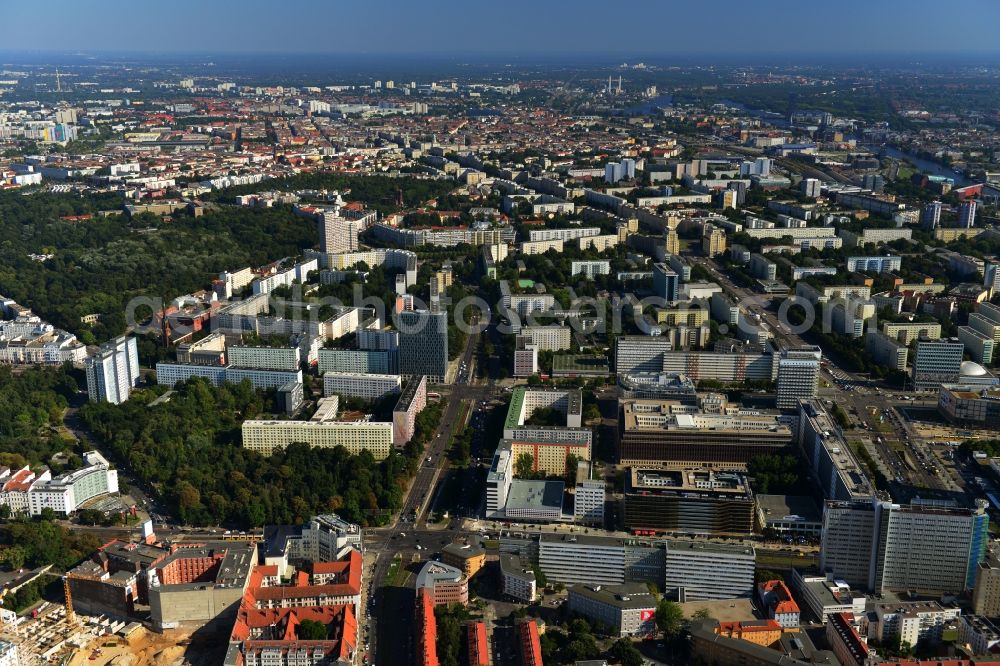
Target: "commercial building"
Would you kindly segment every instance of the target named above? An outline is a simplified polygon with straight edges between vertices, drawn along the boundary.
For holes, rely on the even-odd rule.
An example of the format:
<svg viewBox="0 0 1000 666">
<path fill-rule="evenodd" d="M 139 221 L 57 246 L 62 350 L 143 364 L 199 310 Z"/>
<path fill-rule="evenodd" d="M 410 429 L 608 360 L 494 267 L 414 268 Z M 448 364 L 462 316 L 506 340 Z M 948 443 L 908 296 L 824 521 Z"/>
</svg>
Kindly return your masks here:
<svg viewBox="0 0 1000 666">
<path fill-rule="evenodd" d="M 427 406 L 427 379 L 424 375 L 407 381 L 393 409 L 393 438 L 394 444 L 398 449 L 406 445 L 415 434 L 415 421 L 420 412 Z"/>
<path fill-rule="evenodd" d="M 753 494 L 745 477 L 729 472 L 716 472 L 710 469 L 671 470 L 640 467 L 633 467 L 626 471 L 624 491 L 624 524 L 626 529 L 637 533 L 662 532 L 706 533 L 711 534 L 750 534 L 754 527 L 754 505 Z"/>
<path fill-rule="evenodd" d="M 409 311 L 398 312 L 399 344 L 399 362 L 400 374 L 412 378 L 426 376 L 429 382 L 445 382 L 449 358 L 448 343 L 447 312 Z"/>
<path fill-rule="evenodd" d="M 964 351 L 964 344 L 956 338 L 934 340 L 922 337 L 916 341 L 912 372 L 914 390 L 921 391 L 937 391 L 941 384 L 956 383 L 960 380 Z"/>
<path fill-rule="evenodd" d="M 807 496 L 772 495 L 756 494 L 757 523 L 765 532 L 769 531 L 779 535 L 786 535 L 796 537 L 820 537 L 822 530 L 822 516 L 821 511 L 812 498 Z"/>
<path fill-rule="evenodd" d="M 799 404 L 799 418 L 797 440 L 809 466 L 809 471 L 825 498 L 845 500 L 864 500 L 874 495 L 875 489 L 841 432 L 819 400 L 802 400 Z"/>
<path fill-rule="evenodd" d="M 820 568 L 853 586 L 880 593 L 889 591 L 946 594 L 974 589 L 980 562 L 985 558 L 989 522 L 985 501 L 978 500 L 976 509 L 959 508 L 948 502 L 914 500 L 909 506 L 871 499 L 867 501 L 842 502 L 828 501 L 824 511 L 822 547 L 820 557 Z"/>
<path fill-rule="evenodd" d="M 621 403 L 619 423 L 619 460 L 622 465 L 646 465 L 653 463 L 675 468 L 697 466 L 736 469 L 744 468 L 748 461 L 757 456 L 778 451 L 792 442 L 792 430 L 775 414 L 751 413 L 712 413 L 696 411 L 676 401 L 656 400 L 626 400 Z"/>
<path fill-rule="evenodd" d="M 87 502 L 97 497 L 119 493 L 118 473 L 101 454 L 95 451 L 90 451 L 83 454 L 86 467 L 54 477 L 47 473 L 34 480 L 27 491 L 28 514 L 39 517 L 45 509 L 50 509 L 58 515 L 66 516 L 74 512 Z"/>
<path fill-rule="evenodd" d="M 664 564 L 664 542 L 649 539 L 629 538 L 623 539 L 575 534 L 542 534 L 538 536 L 537 549 L 532 555 L 537 561 L 538 566 L 549 581 L 567 584 L 619 584 L 627 582 L 661 582 Z M 586 567 L 581 567 L 581 562 L 586 562 Z"/>
<path fill-rule="evenodd" d="M 975 227 L 975 222 L 977 210 L 977 201 L 969 199 L 960 203 L 959 210 L 958 228 L 968 229 Z"/>
<path fill-rule="evenodd" d="M 679 373 L 653 372 L 639 372 L 627 374 L 619 374 L 617 383 L 619 399 L 651 399 L 674 400 L 687 405 L 696 406 L 698 402 L 697 392 L 695 383 L 686 375 Z"/>
<path fill-rule="evenodd" d="M 817 346 L 781 350 L 778 362 L 776 406 L 780 409 L 798 409 L 799 400 L 812 398 L 816 396 L 818 388 L 822 350 Z"/>
<path fill-rule="evenodd" d="M 507 519 L 512 520 L 531 522 L 552 522 L 559 521 L 562 517 L 562 503 L 566 484 L 562 481 L 555 481 L 514 479 L 510 484 L 504 508 L 504 515 Z"/>
<path fill-rule="evenodd" d="M 348 421 L 285 421 L 245 420 L 242 426 L 243 447 L 266 456 L 271 455 L 275 450 L 284 448 L 293 443 L 305 443 L 312 447 L 327 448 L 343 447 L 353 455 L 368 450 L 377 461 L 388 457 L 393 447 L 393 424 L 389 422 L 376 422 L 368 420 Z"/>
<path fill-rule="evenodd" d="M 461 570 L 466 578 L 472 578 L 485 564 L 486 555 L 485 551 L 480 545 L 472 543 L 454 542 L 444 546 L 441 550 L 441 559 L 443 563 Z"/>
<path fill-rule="evenodd" d="M 226 542 L 213 544 L 199 544 L 174 549 L 149 572 L 149 601 L 151 622 L 158 631 L 177 628 L 184 624 L 204 624 L 221 616 L 225 618 L 235 615 L 240 603 L 251 584 L 252 573 L 257 563 L 256 543 L 250 542 Z"/>
<path fill-rule="evenodd" d="M 672 349 L 671 341 L 665 336 L 647 336 L 631 335 L 629 336 L 620 336 L 616 339 L 615 350 L 615 371 L 619 375 L 642 373 L 658 373 L 664 371 L 664 355 Z"/>
<path fill-rule="evenodd" d="M 248 368 L 294 371 L 298 370 L 300 366 L 300 351 L 298 347 L 277 347 L 263 346 L 229 345 L 226 349 L 226 357 L 229 365 Z"/>
<path fill-rule="evenodd" d="M 504 594 L 522 602 L 529 603 L 533 602 L 537 595 L 536 577 L 534 571 L 526 561 L 519 555 L 508 553 L 500 553 L 499 558 L 499 564 L 502 580 L 502 589 Z"/>
<path fill-rule="evenodd" d="M 267 544 L 265 564 L 278 565 L 283 575 L 289 565 L 300 565 L 310 562 L 332 562 L 338 560 L 346 549 L 351 548 L 363 552 L 362 530 L 359 525 L 346 521 L 336 514 L 331 513 L 314 516 L 308 522 L 291 530 L 285 529 L 276 530 L 270 536 L 264 531 Z"/>
<path fill-rule="evenodd" d="M 85 362 L 88 396 L 91 401 L 120 404 L 128 400 L 131 391 L 139 382 L 139 365 L 136 340 L 130 336 L 121 336 L 101 346 L 95 355 L 87 358 Z"/>
<path fill-rule="evenodd" d="M 865 594 L 853 592 L 847 582 L 830 575 L 819 575 L 792 568 L 792 582 L 794 587 L 814 618 L 823 624 L 827 624 L 832 615 L 845 614 L 864 615 L 866 604 Z"/>
<path fill-rule="evenodd" d="M 954 384 L 942 384 L 938 391 L 938 412 L 951 423 L 964 428 L 987 429 L 991 430 L 1000 428 L 1000 387 L 982 387 Z"/>
<path fill-rule="evenodd" d="M 635 583 L 629 583 L 620 585 L 574 585 L 568 588 L 567 602 L 569 611 L 584 617 L 593 624 L 599 624 L 608 628 L 610 635 L 619 637 L 634 636 L 653 636 L 656 632 L 655 612 L 657 601 L 646 585 Z"/>
<path fill-rule="evenodd" d="M 323 375 L 323 390 L 324 396 L 333 395 L 355 397 L 367 400 L 377 400 L 388 394 L 395 394 L 401 391 L 402 382 L 400 375 L 370 374 L 359 374 L 328 372 Z"/>
<path fill-rule="evenodd" d="M 670 303 L 677 301 L 679 292 L 679 278 L 676 272 L 662 263 L 657 263 L 653 265 L 653 275 L 654 295 Z"/>
<path fill-rule="evenodd" d="M 755 551 L 752 546 L 722 544 L 703 541 L 667 540 L 665 548 L 664 580 L 663 593 L 682 602 L 690 601 L 752 597 L 754 589 Z"/>
<path fill-rule="evenodd" d="M 750 380 L 774 381 L 777 375 L 778 363 L 778 355 L 769 351 L 759 352 L 743 352 L 671 351 L 667 350 L 662 353 L 662 367 L 650 371 L 685 374 L 695 382 L 702 380 L 714 380 L 726 382 L 742 382 Z"/>
<path fill-rule="evenodd" d="M 434 605 L 447 605 L 455 603 L 463 605 L 468 604 L 468 579 L 459 568 L 436 561 L 427 561 L 421 568 L 416 579 L 416 590 L 427 590 L 434 601 Z"/>
</svg>

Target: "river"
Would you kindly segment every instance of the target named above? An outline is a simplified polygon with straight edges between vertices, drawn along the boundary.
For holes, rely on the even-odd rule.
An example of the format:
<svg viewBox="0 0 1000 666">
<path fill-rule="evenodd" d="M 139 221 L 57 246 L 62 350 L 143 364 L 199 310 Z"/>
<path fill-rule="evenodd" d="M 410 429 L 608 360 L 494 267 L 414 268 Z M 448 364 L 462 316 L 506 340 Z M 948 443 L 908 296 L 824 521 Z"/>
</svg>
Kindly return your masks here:
<svg viewBox="0 0 1000 666">
<path fill-rule="evenodd" d="M 882 146 L 877 151 L 881 157 L 890 157 L 901 160 L 905 160 L 921 171 L 931 175 L 939 176 L 949 178 L 953 180 L 956 186 L 965 186 L 975 183 L 962 173 L 958 173 L 942 164 L 916 155 L 908 152 L 901 151 L 893 147 L 887 146 Z"/>
</svg>

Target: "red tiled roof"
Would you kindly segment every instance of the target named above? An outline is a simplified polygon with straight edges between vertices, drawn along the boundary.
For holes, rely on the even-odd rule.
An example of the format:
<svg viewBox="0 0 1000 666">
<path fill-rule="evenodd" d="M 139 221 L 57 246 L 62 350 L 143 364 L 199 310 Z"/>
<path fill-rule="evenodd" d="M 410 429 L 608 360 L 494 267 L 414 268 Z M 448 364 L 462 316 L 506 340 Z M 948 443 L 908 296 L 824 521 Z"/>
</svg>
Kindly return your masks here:
<svg viewBox="0 0 1000 666">
<path fill-rule="evenodd" d="M 521 645 L 522 664 L 525 666 L 543 666 L 540 643 L 540 637 L 538 631 L 538 626 L 534 620 L 528 620 L 520 624 L 519 629 L 519 633 Z"/>
</svg>

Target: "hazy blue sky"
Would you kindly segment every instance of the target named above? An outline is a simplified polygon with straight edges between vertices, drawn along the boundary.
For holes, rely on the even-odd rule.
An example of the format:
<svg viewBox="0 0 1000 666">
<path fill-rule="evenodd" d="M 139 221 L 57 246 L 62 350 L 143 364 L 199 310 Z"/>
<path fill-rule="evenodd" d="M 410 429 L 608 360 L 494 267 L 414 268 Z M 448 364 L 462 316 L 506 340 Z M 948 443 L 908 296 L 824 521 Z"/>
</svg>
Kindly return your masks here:
<svg viewBox="0 0 1000 666">
<path fill-rule="evenodd" d="M 686 54 L 697 57 L 713 54 L 837 53 L 882 52 L 897 53 L 1000 52 L 1000 0 L 833 0 L 825 2 L 794 0 L 615 0 L 504 0 L 489 3 L 475 0 L 38 0 L 16 2 L 0 0 L 0 50 L 144 51 L 219 53 L 227 52 L 508 54 L 573 53 L 593 54 L 640 53 Z"/>
</svg>

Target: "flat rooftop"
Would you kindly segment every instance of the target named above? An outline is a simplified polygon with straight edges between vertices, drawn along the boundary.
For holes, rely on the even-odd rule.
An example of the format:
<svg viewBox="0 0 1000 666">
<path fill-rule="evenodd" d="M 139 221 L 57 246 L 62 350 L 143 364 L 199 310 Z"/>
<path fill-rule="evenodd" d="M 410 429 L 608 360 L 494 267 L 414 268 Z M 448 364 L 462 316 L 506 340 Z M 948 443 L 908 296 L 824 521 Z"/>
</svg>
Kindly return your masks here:
<svg viewBox="0 0 1000 666">
<path fill-rule="evenodd" d="M 563 481 L 526 480 L 516 479 L 511 483 L 506 505 L 506 510 L 545 509 L 561 511 L 565 486 Z"/>
<path fill-rule="evenodd" d="M 797 518 L 807 522 L 819 523 L 822 518 L 821 510 L 812 497 L 806 496 L 778 495 L 764 495 L 758 494 L 756 498 L 759 509 L 769 519 Z"/>
<path fill-rule="evenodd" d="M 721 472 L 705 468 L 678 470 L 644 467 L 631 467 L 626 478 L 625 492 L 639 494 L 660 494 L 666 492 L 693 494 L 729 495 L 748 498 L 752 496 L 745 476 L 731 472 Z"/>
</svg>

